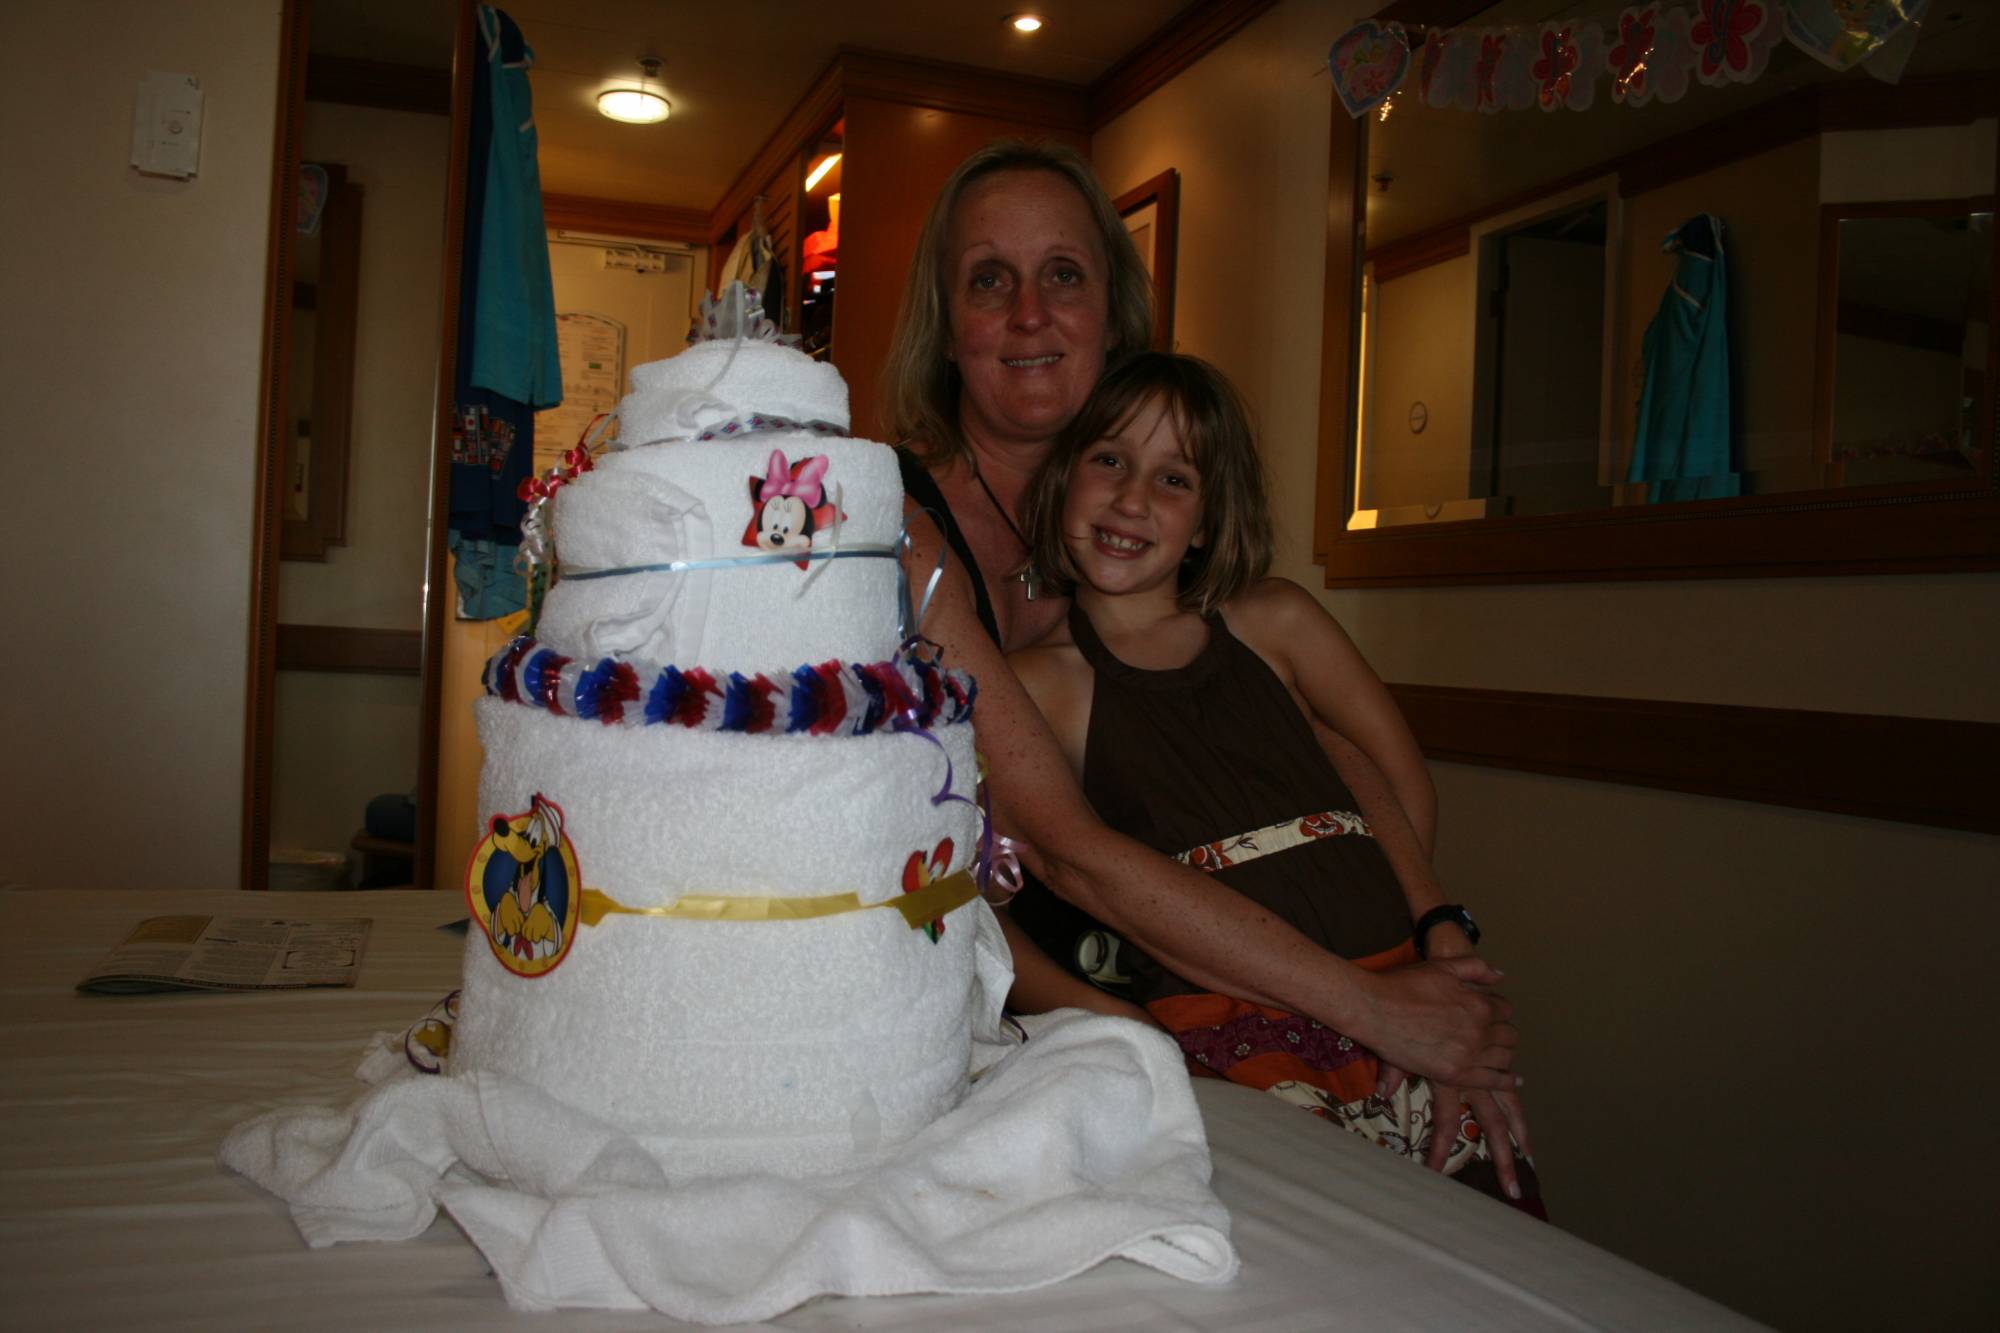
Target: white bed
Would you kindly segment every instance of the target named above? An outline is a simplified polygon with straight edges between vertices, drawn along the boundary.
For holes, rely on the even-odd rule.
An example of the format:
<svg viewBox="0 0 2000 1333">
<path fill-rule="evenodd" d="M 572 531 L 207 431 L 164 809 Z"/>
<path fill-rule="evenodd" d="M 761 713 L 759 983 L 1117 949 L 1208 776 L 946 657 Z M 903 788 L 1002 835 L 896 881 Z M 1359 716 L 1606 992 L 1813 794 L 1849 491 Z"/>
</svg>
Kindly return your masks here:
<svg viewBox="0 0 2000 1333">
<path fill-rule="evenodd" d="M 277 1201 L 215 1165 L 215 1148 L 228 1127 L 262 1110 L 293 1103 L 333 1103 L 357 1092 L 351 1070 L 371 1033 L 404 1027 L 457 982 L 461 938 L 436 927 L 464 915 L 462 899 L 449 893 L 276 894 L 0 891 L 15 943 L 1 988 L 7 1051 L 0 1106 L 0 1241 L 8 1260 L 7 1324 L 40 1328 L 458 1329 L 524 1323 L 545 1329 L 682 1328 L 654 1315 L 512 1313 L 472 1245 L 444 1219 L 416 1242 L 306 1250 Z M 1204 1079 L 1196 1086 L 1215 1160 L 1215 1189 L 1232 1212 L 1243 1275 L 1223 1288 L 1197 1288 L 1118 1260 L 1050 1289 L 1007 1297 L 822 1300 L 794 1310 L 772 1328 L 1191 1329 L 1690 1329 L 1755 1327 L 1727 1310 L 1592 1246 L 1384 1153 L 1266 1095 Z M 177 912 L 372 917 L 376 924 L 357 989 L 256 994 L 78 995 L 73 983 L 143 917 Z M 1552 1207 L 1560 1215 L 1561 1181 L 1550 1181 Z"/>
</svg>

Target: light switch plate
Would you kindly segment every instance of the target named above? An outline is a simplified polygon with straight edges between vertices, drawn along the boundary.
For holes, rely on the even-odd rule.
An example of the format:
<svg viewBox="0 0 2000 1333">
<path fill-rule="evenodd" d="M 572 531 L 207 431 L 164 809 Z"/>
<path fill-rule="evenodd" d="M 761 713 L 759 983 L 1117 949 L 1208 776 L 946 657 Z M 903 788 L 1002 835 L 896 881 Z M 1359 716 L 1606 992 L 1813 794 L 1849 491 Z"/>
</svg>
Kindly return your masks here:
<svg viewBox="0 0 2000 1333">
<path fill-rule="evenodd" d="M 198 173 L 203 109 L 203 95 L 199 79 L 189 75 L 149 71 L 141 83 L 135 108 L 131 165 L 141 173 L 181 179 L 193 178 Z"/>
</svg>

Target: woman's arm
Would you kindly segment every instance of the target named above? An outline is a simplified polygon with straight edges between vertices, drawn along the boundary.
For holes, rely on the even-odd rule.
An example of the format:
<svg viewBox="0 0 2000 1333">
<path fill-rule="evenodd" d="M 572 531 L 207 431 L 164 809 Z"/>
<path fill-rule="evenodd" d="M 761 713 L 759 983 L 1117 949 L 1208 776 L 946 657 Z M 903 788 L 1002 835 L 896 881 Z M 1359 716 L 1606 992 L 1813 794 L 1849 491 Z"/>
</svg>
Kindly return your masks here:
<svg viewBox="0 0 2000 1333">
<path fill-rule="evenodd" d="M 1322 724 L 1312 721 L 1313 733 L 1359 804 L 1402 889 L 1413 921 L 1446 901 L 1443 889 L 1409 822 L 1387 784 L 1364 753 Z M 1532 1152 L 1525 1113 L 1517 1093 L 1511 1090 L 1460 1089 L 1433 1077 L 1431 1084 L 1439 1124 L 1452 1122 L 1461 1103 L 1470 1108 L 1487 1138 L 1501 1187 L 1512 1197 L 1521 1197 L 1512 1144 L 1524 1155 Z M 1425 942 L 1430 958 L 1464 958 L 1474 953 L 1472 941 L 1455 923 L 1444 923 L 1433 928 Z M 1425 1164 L 1442 1171 L 1455 1138 L 1447 1133 L 1435 1133 Z M 1384 1062 L 1377 1092 L 1388 1096 L 1403 1079 L 1403 1070 Z"/>
<path fill-rule="evenodd" d="M 963 569 L 948 567 L 923 629 L 944 651 L 947 664 L 970 671 L 979 681 L 977 725 L 999 821 L 1037 848 L 1034 867 L 1053 891 L 1143 947 L 1165 966 L 1199 986 L 1313 1017 L 1361 1041 L 1400 1067 L 1462 1087 L 1511 1087 L 1515 1034 L 1507 1001 L 1487 990 L 1501 975 L 1477 959 L 1446 960 L 1374 975 L 1320 948 L 1274 915 L 1207 877 L 1108 829 L 1092 814 L 1048 728 L 977 621 Z M 923 588 L 942 542 L 933 523 L 912 518 L 911 586 Z"/>
<path fill-rule="evenodd" d="M 1415 833 L 1425 858 L 1435 850 L 1436 792 L 1420 749 L 1392 697 L 1341 627 L 1307 591 L 1285 579 L 1269 578 L 1229 604 L 1225 612 L 1231 630 L 1265 659 L 1304 701 L 1312 717 L 1357 747 L 1380 773 Z"/>
</svg>

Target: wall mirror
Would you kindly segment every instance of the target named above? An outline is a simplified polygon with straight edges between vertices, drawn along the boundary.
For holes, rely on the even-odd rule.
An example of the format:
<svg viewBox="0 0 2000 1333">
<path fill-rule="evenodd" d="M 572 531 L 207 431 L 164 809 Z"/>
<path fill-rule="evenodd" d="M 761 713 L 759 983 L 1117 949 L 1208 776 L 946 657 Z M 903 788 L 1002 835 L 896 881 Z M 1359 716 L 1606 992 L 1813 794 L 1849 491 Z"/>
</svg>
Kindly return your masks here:
<svg viewBox="0 0 2000 1333">
<path fill-rule="evenodd" d="M 1357 122 L 1334 105 L 1318 544 L 1332 583 L 1374 584 L 1993 567 L 2000 541 L 1970 535 L 2000 515 L 1993 468 L 1994 314 L 1992 200 L 2000 140 L 2000 16 L 1969 9 L 1934 14 L 1895 84 L 1857 68 L 1840 74 L 1780 41 L 1760 78 L 1633 104 L 1613 98 L 1605 76 L 1589 108 L 1471 110 L 1425 98 L 1416 72 L 1386 104 Z M 1383 16 L 1435 27 L 1532 29 L 1570 7 L 1510 0 L 1500 4 L 1405 3 Z"/>
</svg>

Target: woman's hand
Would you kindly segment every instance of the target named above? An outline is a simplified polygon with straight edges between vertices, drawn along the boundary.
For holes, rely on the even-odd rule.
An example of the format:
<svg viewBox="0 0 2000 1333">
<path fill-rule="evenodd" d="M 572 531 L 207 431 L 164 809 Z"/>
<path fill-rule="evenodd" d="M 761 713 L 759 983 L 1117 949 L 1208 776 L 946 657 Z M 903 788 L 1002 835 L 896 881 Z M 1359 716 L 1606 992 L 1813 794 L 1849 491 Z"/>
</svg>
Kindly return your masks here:
<svg viewBox="0 0 2000 1333">
<path fill-rule="evenodd" d="M 1518 1032 L 1511 1020 L 1512 1004 L 1489 989 L 1503 974 L 1475 956 L 1437 960 L 1357 978 L 1359 1002 L 1354 1020 L 1341 1028 L 1396 1067 L 1455 1088 L 1511 1092 L 1518 1085 L 1512 1067 Z"/>
</svg>

